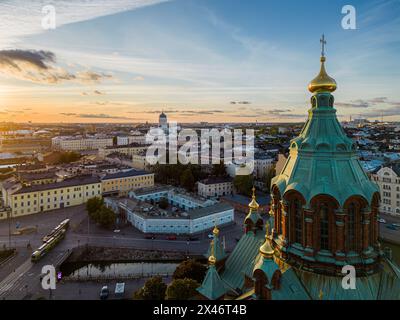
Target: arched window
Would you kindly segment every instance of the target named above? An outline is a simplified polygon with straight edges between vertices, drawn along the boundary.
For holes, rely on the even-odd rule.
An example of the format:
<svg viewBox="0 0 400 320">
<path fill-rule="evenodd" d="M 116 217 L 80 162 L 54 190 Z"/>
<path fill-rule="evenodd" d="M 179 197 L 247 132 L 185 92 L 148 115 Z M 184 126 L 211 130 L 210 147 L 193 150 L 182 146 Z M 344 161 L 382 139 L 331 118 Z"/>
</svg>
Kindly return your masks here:
<svg viewBox="0 0 400 320">
<path fill-rule="evenodd" d="M 254 287 L 255 291 L 255 293 L 258 297 L 262 297 L 265 285 L 267 284 L 267 278 L 265 274 L 262 270 L 259 269 L 255 271 L 253 275 L 255 279 Z"/>
<path fill-rule="evenodd" d="M 302 205 L 299 199 L 295 199 L 294 202 L 293 208 L 294 212 L 295 223 L 294 225 L 295 231 L 295 235 L 294 239 L 296 243 L 302 244 L 303 225 L 302 212 Z"/>
<path fill-rule="evenodd" d="M 323 250 L 329 250 L 329 219 L 328 215 L 329 211 L 329 207 L 327 203 L 322 203 L 320 207 L 320 213 L 319 211 L 320 217 L 320 249 Z"/>
<path fill-rule="evenodd" d="M 356 207 L 354 203 L 351 203 L 348 207 L 347 212 L 347 229 L 346 242 L 346 246 L 348 251 L 355 251 L 356 249 L 355 227 Z"/>
</svg>

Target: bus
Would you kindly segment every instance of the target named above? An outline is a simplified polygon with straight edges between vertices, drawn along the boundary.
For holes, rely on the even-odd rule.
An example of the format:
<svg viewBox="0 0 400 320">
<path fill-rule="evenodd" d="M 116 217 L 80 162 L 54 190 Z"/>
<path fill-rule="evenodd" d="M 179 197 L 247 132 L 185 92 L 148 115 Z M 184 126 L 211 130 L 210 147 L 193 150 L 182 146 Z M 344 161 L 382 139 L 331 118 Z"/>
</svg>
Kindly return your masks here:
<svg viewBox="0 0 400 320">
<path fill-rule="evenodd" d="M 65 219 L 56 227 L 48 234 L 42 238 L 43 243 L 45 243 L 51 238 L 58 232 L 63 229 L 67 230 L 69 226 L 70 220 L 71 219 Z"/>
<path fill-rule="evenodd" d="M 44 256 L 53 248 L 65 237 L 66 229 L 62 229 L 57 232 L 49 239 L 36 250 L 32 253 L 31 257 L 31 261 L 33 262 L 37 262 L 38 261 Z"/>
</svg>

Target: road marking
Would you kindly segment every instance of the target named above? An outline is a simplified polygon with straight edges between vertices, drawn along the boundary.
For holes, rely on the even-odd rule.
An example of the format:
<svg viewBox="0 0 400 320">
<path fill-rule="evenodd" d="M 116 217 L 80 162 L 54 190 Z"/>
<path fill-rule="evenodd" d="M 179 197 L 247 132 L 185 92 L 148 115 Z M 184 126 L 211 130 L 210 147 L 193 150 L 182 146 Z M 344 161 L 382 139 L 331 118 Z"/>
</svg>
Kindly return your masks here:
<svg viewBox="0 0 400 320">
<path fill-rule="evenodd" d="M 21 280 L 22 276 L 30 270 L 32 266 L 30 259 L 28 259 L 21 265 L 20 265 L 16 271 L 12 273 L 3 280 L 0 284 L 0 297 L 4 297 L 10 294 L 11 289 Z"/>
</svg>

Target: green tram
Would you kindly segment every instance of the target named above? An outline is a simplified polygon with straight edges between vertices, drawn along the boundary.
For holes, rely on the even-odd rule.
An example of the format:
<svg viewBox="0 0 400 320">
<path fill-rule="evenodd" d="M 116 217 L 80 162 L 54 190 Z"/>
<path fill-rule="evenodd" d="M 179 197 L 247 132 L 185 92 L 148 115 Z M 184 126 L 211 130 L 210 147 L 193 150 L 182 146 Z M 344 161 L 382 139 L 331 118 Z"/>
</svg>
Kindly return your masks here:
<svg viewBox="0 0 400 320">
<path fill-rule="evenodd" d="M 69 226 L 70 220 L 71 219 L 65 219 L 56 227 L 48 234 L 42 238 L 43 243 L 45 243 L 61 230 L 63 229 L 67 230 Z"/>
<path fill-rule="evenodd" d="M 48 240 L 32 253 L 31 257 L 31 261 L 33 262 L 37 262 L 53 248 L 64 238 L 66 233 L 66 229 L 61 229 Z"/>
</svg>

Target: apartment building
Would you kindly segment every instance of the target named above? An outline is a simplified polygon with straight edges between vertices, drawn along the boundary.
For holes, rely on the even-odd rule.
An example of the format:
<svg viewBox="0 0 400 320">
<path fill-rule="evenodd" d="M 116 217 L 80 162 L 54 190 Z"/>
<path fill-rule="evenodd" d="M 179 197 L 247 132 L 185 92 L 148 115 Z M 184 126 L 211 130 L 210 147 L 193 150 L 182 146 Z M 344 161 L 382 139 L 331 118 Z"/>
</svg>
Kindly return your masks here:
<svg viewBox="0 0 400 320">
<path fill-rule="evenodd" d="M 115 146 L 111 146 L 100 148 L 98 152 L 99 157 L 100 157 L 104 158 L 113 153 L 117 153 L 127 155 L 131 157 L 132 155 L 142 153 L 140 152 L 144 152 L 147 150 L 147 146 L 141 144 L 133 143 L 128 145 Z"/>
<path fill-rule="evenodd" d="M 125 136 L 117 136 L 117 144 L 118 146 L 127 145 L 135 143 L 140 144 L 145 144 L 146 142 L 146 136 L 139 133 L 140 134 Z"/>
<path fill-rule="evenodd" d="M 254 161 L 254 169 L 253 173 L 257 180 L 258 179 L 263 179 L 270 169 L 272 169 L 274 165 L 275 159 L 271 157 L 267 156 L 256 155 Z"/>
<path fill-rule="evenodd" d="M 400 216 L 400 164 L 397 164 L 390 167 L 384 167 L 380 169 L 375 173 L 371 175 L 372 180 L 377 183 L 380 189 L 381 202 L 380 205 L 380 212 L 383 213 Z"/>
<path fill-rule="evenodd" d="M 198 182 L 198 195 L 208 198 L 211 197 L 218 197 L 232 194 L 233 192 L 233 180 L 230 178 L 209 178 Z"/>
<path fill-rule="evenodd" d="M 72 151 L 95 150 L 113 145 L 113 138 L 105 137 L 82 137 L 64 136 L 56 137 L 52 138 L 52 147 L 57 150 Z"/>
<path fill-rule="evenodd" d="M 11 217 L 17 217 L 52 210 L 84 204 L 87 200 L 93 197 L 101 196 L 101 183 L 99 178 L 91 176 L 81 176 L 53 183 L 45 184 L 36 184 L 28 186 L 24 186 L 20 183 L 11 182 L 7 183 L 3 183 L 2 192 L 4 205 L 11 208 Z"/>
<path fill-rule="evenodd" d="M 154 173 L 150 173 L 145 171 L 135 170 L 128 170 L 130 171 L 125 171 L 107 175 L 101 179 L 102 189 L 102 195 L 111 195 L 126 196 L 129 191 L 154 186 Z"/>
</svg>

